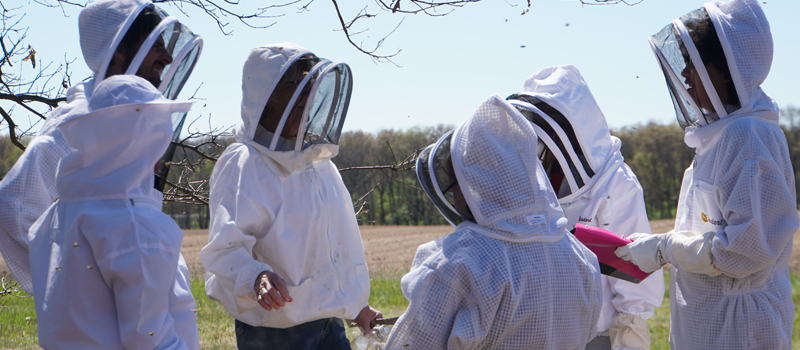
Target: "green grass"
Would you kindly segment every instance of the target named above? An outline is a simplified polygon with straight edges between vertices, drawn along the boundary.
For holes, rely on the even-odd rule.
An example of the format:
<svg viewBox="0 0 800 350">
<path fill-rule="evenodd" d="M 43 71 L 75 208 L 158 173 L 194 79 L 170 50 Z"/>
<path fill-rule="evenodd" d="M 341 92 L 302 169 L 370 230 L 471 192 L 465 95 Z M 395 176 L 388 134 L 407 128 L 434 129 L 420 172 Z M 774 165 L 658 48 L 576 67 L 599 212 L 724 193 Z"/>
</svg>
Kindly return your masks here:
<svg viewBox="0 0 800 350">
<path fill-rule="evenodd" d="M 32 298 L 23 292 L 18 292 L 11 296 L 0 298 L 0 349 L 38 349 L 35 307 Z M 234 322 L 220 303 L 209 300 L 205 295 L 203 279 L 199 278 L 192 278 L 192 289 L 197 305 L 198 320 L 200 331 L 200 343 L 202 349 L 235 349 Z M 400 280 L 404 271 L 390 271 L 371 274 L 371 288 L 370 305 L 379 310 L 387 317 L 401 316 L 408 304 L 400 289 Z M 656 310 L 656 315 L 648 321 L 651 331 L 651 350 L 669 350 L 668 338 L 669 334 L 669 293 L 665 293 L 664 304 Z M 795 306 L 795 316 L 793 338 L 793 348 L 800 348 L 800 275 L 791 275 L 793 298 Z M 347 335 L 351 339 L 359 333 L 358 328 L 350 328 Z M 665 276 L 668 285 L 668 272 Z"/>
<path fill-rule="evenodd" d="M 19 291 L 0 299 L 0 349 L 38 349 L 38 344 L 35 307 L 33 298 L 23 291 Z"/>
<path fill-rule="evenodd" d="M 192 293 L 197 303 L 197 311 L 200 340 L 200 347 L 203 349 L 236 349 L 236 340 L 234 332 L 234 319 L 227 312 L 221 303 L 211 300 L 206 297 L 204 286 L 204 278 L 192 277 L 191 282 Z"/>
<path fill-rule="evenodd" d="M 655 310 L 655 316 L 647 320 L 651 335 L 651 350 L 669 350 L 670 311 L 669 307 L 670 303 L 669 298 L 669 270 L 667 267 L 664 272 L 665 285 L 666 290 L 662 306 Z"/>
<path fill-rule="evenodd" d="M 792 285 L 792 295 L 793 303 L 795 307 L 795 315 L 793 325 L 792 341 L 794 349 L 800 349 L 800 275 L 791 274 L 790 277 Z"/>
</svg>

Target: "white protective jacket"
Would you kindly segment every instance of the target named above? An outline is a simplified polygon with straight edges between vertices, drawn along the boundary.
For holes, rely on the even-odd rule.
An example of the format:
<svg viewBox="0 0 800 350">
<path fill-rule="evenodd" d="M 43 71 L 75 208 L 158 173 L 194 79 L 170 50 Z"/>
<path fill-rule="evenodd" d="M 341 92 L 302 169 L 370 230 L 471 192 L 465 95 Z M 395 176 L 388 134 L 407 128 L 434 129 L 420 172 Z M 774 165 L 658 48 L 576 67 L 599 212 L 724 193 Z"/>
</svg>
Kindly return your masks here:
<svg viewBox="0 0 800 350">
<path fill-rule="evenodd" d="M 681 188 L 674 232 L 681 232 L 685 235 L 711 235 L 711 259 L 718 272 L 714 276 L 684 271 L 680 247 L 667 244 L 666 260 L 672 263 L 670 283 L 671 325 L 670 343 L 672 349 L 790 349 L 792 345 L 792 329 L 794 310 L 788 266 L 794 234 L 800 225 L 796 205 L 795 179 L 784 134 L 778 125 L 778 109 L 775 102 L 759 88 L 769 72 L 772 56 L 772 40 L 767 20 L 755 1 L 737 1 L 710 3 L 705 6 L 718 29 L 724 47 L 732 49 L 727 55 L 742 108 L 707 126 L 686 128 L 685 143 L 696 150 L 695 160 L 685 173 Z"/>
<path fill-rule="evenodd" d="M 403 291 L 411 304 L 393 329 L 386 345 L 387 349 L 582 349 L 594 336 L 600 309 L 600 271 L 595 255 L 569 234 L 566 221 L 536 153 L 537 138 L 531 125 L 515 108 L 498 96 L 493 96 L 479 107 L 476 113 L 455 130 L 451 148 L 453 166 L 462 191 L 476 222 L 466 221 L 457 226 L 454 233 L 419 247 L 410 272 L 402 278 Z"/>
<path fill-rule="evenodd" d="M 59 161 L 71 150 L 58 127 L 66 119 L 87 113 L 86 100 L 95 89 L 94 78 L 76 85 L 67 90 L 67 102 L 46 115 L 47 120 L 38 134 L 28 145 L 26 150 L 0 183 L 0 250 L 14 277 L 22 288 L 30 294 L 34 294 L 31 276 L 28 238 L 30 226 L 58 199 L 56 184 L 56 173 Z M 107 66 L 113 54 L 109 49 L 112 43 L 122 38 L 126 22 L 133 20 L 140 10 L 150 2 L 146 0 L 98 1 L 82 12 L 80 18 L 81 48 L 87 65 L 96 74 Z M 170 297 L 170 306 L 174 308 L 172 314 L 179 326 L 179 335 L 191 349 L 199 347 L 195 313 L 183 313 L 176 311 L 194 307 L 194 300 L 190 294 L 189 273 L 182 255 L 178 263 L 174 292 Z"/>
<path fill-rule="evenodd" d="M 33 295 L 28 244 L 28 231 L 41 214 L 58 198 L 56 191 L 56 174 L 58 163 L 70 149 L 57 127 L 65 116 L 74 114 L 76 109 L 80 111 L 86 103 L 84 93 L 85 85 L 93 85 L 93 79 L 86 83 L 80 83 L 70 88 L 67 93 L 67 103 L 47 114 L 47 120 L 38 134 L 27 146 L 25 151 L 0 183 L 0 251 L 13 276 L 22 289 L 28 293 Z"/>
<path fill-rule="evenodd" d="M 153 188 L 153 167 L 166 149 L 172 136 L 171 113 L 189 110 L 189 103 L 168 101 L 148 82 L 136 76 L 118 75 L 107 79 L 98 85 L 93 95 L 87 100 L 78 101 L 72 110 L 63 116 L 59 129 L 71 150 L 59 163 L 56 182 L 58 199 L 30 229 L 31 270 L 41 346 L 48 349 L 112 349 L 116 348 L 183 349 L 199 347 L 194 301 L 185 278 L 178 269 L 182 232 L 170 218 L 161 212 L 162 194 Z"/>
<path fill-rule="evenodd" d="M 561 144 L 570 147 L 570 140 L 577 141 L 576 149 L 562 150 L 555 146 L 552 150 L 566 157 L 573 157 L 572 154 L 582 154 L 584 157 L 574 157 L 576 163 L 587 175 L 581 188 L 558 200 L 571 227 L 580 224 L 603 228 L 624 237 L 634 233 L 651 233 L 643 196 L 643 191 L 635 175 L 625 163 L 620 150 L 621 142 L 617 137 L 611 136 L 604 116 L 577 67 L 566 65 L 547 68 L 533 74 L 525 82 L 523 93 L 534 97 L 558 111 L 563 118 L 542 117 L 558 135 Z M 637 284 L 604 275 L 601 276 L 603 293 L 601 315 L 598 322 L 597 329 L 599 335 L 607 335 L 610 327 L 620 313 L 631 315 L 645 320 L 654 316 L 655 308 L 661 306 L 664 296 L 664 281 L 662 271 L 656 271 L 652 276 Z M 538 135 L 543 138 L 551 137 L 541 128 L 534 125 Z M 565 170 L 566 176 L 572 176 L 571 172 Z M 629 349 L 623 346 L 614 349 Z M 582 165 L 581 158 L 585 159 Z"/>
<path fill-rule="evenodd" d="M 210 299 L 220 301 L 234 318 L 253 326 L 286 328 L 307 322 L 330 317 L 353 318 L 367 305 L 370 290 L 369 277 L 359 230 L 350 196 L 337 169 L 330 159 L 338 153 L 338 146 L 330 144 L 317 144 L 300 151 L 272 151 L 253 140 L 262 111 L 278 80 L 283 66 L 308 51 L 292 43 L 255 48 L 245 63 L 243 71 L 242 124 L 235 130 L 236 142 L 228 147 L 217 161 L 211 177 L 210 202 L 211 219 L 208 245 L 200 252 L 201 260 L 206 271 L 206 293 Z M 278 310 L 267 311 L 258 304 L 254 288 L 258 275 L 265 271 L 275 272 L 286 282 L 293 301 Z"/>
</svg>

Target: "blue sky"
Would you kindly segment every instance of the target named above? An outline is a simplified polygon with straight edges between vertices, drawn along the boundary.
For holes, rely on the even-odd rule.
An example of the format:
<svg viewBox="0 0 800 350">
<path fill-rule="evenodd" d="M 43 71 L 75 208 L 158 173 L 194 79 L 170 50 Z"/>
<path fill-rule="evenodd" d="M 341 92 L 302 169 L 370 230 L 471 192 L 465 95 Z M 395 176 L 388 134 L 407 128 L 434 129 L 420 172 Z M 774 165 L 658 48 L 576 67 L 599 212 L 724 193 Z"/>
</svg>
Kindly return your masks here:
<svg viewBox="0 0 800 350">
<path fill-rule="evenodd" d="M 349 63 L 354 73 L 354 89 L 345 129 L 372 132 L 387 128 L 404 129 L 419 125 L 457 124 L 471 115 L 480 103 L 493 94 L 504 96 L 517 92 L 530 74 L 549 65 L 572 64 L 580 69 L 605 114 L 610 126 L 616 128 L 654 121 L 664 124 L 675 122 L 673 108 L 661 73 L 646 38 L 681 15 L 701 6 L 704 1 L 686 0 L 645 0 L 638 5 L 582 6 L 578 0 L 531 0 L 530 13 L 519 15 L 525 8 L 525 0 L 485 1 L 458 8 L 445 17 L 383 13 L 374 19 L 364 21 L 359 29 L 369 29 L 355 38 L 370 47 L 403 20 L 402 24 L 383 44 L 383 54 L 402 50 L 393 60 L 399 67 L 389 63 L 376 63 L 349 45 L 340 31 L 332 3 L 325 0 L 315 0 L 306 12 L 298 13 L 296 5 L 270 12 L 277 15 L 271 28 L 251 29 L 234 22 L 229 25 L 234 35 L 224 36 L 212 20 L 192 8 L 185 8 L 188 18 L 172 5 L 160 5 L 205 38 L 205 46 L 201 58 L 182 95 L 187 97 L 202 83 L 197 96 L 203 98 L 190 113 L 190 118 L 203 117 L 196 127 L 205 131 L 210 123 L 214 127 L 232 126 L 238 122 L 240 113 L 242 64 L 251 48 L 261 45 L 291 41 L 312 50 L 319 56 Z M 800 11 L 800 1 L 772 0 L 762 6 L 770 21 L 775 45 L 775 53 L 771 73 L 762 88 L 782 106 L 800 105 L 800 68 L 800 40 L 795 18 Z M 32 25 L 27 40 L 37 51 L 37 58 L 45 62 L 74 58 L 72 80 L 74 84 L 89 75 L 78 46 L 77 15 L 80 9 L 67 7 L 65 18 L 60 9 L 45 8 L 35 3 L 17 1 L 27 13 L 22 23 Z M 373 1 L 339 1 L 345 12 L 351 15 L 367 4 L 374 7 Z M 25 75 L 33 72 L 29 65 L 20 68 Z"/>
</svg>

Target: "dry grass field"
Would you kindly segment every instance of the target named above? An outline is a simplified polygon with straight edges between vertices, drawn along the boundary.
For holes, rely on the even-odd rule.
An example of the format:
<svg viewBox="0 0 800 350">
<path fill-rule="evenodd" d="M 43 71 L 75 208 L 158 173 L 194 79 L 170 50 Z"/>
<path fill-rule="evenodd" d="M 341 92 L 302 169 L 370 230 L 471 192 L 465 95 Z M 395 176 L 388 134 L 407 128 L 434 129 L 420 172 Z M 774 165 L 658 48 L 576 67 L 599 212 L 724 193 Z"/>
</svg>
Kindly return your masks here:
<svg viewBox="0 0 800 350">
<path fill-rule="evenodd" d="M 368 266 L 371 271 L 394 271 L 408 269 L 411 265 L 417 246 L 452 232 L 452 227 L 448 226 L 361 226 L 361 232 Z M 199 260 L 199 252 L 208 240 L 208 230 L 185 230 L 182 252 L 192 275 L 197 276 L 204 276 L 205 272 Z"/>
<path fill-rule="evenodd" d="M 361 226 L 362 241 L 364 245 L 367 263 L 371 272 L 394 272 L 409 269 L 417 247 L 421 244 L 453 232 L 453 228 L 449 226 Z M 203 277 L 205 272 L 199 259 L 199 252 L 208 241 L 208 230 L 185 230 L 182 252 L 192 275 Z M 790 269 L 792 273 L 800 273 L 800 230 L 795 235 L 792 258 L 790 262 Z M 671 219 L 650 221 L 653 233 L 660 233 L 669 231 L 674 223 Z M 0 276 L 8 275 L 8 269 L 4 261 L 0 257 Z"/>
</svg>

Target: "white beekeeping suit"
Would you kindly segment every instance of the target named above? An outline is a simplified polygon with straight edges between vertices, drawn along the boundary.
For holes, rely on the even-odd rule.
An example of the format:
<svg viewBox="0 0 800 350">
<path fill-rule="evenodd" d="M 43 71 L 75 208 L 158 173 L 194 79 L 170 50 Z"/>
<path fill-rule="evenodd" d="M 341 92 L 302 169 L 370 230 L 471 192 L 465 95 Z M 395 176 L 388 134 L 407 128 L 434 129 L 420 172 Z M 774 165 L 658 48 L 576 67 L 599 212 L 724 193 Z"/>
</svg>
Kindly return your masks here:
<svg viewBox="0 0 800 350">
<path fill-rule="evenodd" d="M 758 3 L 752 0 L 735 0 L 728 2 L 710 2 L 678 19 L 650 38 L 651 45 L 665 74 L 679 120 L 686 128 L 685 143 L 696 150 L 695 160 L 684 173 L 674 231 L 641 239 L 617 250 L 617 254 L 626 259 L 630 259 L 644 270 L 654 270 L 664 263 L 671 263 L 670 293 L 671 323 L 670 345 L 672 349 L 790 349 L 792 345 L 792 326 L 794 311 L 788 266 L 794 233 L 800 225 L 796 207 L 795 181 L 786 141 L 778 123 L 778 109 L 774 101 L 761 90 L 760 85 L 768 75 L 773 55 L 772 38 L 768 22 Z"/>
<path fill-rule="evenodd" d="M 147 80 L 131 75 L 115 75 L 98 84 L 93 95 L 62 117 L 60 130 L 71 150 L 58 164 L 57 191 L 59 198 L 30 228 L 31 271 L 38 323 L 40 345 L 47 349 L 146 349 L 186 349 L 197 344 L 196 320 L 193 315 L 190 290 L 180 290 L 177 282 L 182 233 L 173 220 L 161 212 L 162 193 L 153 188 L 153 167 L 169 145 L 172 134 L 172 113 L 188 111 L 191 103 L 166 100 Z M 176 310 L 175 300 L 184 307 Z"/>
<path fill-rule="evenodd" d="M 67 105 L 63 105 L 47 115 L 47 121 L 38 134 L 27 146 L 25 151 L 0 183 L 0 251 L 13 276 L 22 289 L 29 294 L 33 293 L 31 281 L 28 242 L 28 229 L 38 218 L 57 198 L 55 183 L 56 168 L 60 159 L 68 153 L 69 149 L 59 130 L 54 127 L 62 116 L 76 107 L 75 98 L 77 92 L 82 100 L 83 82 L 69 89 L 67 93 Z"/>
<path fill-rule="evenodd" d="M 620 150 L 621 142 L 617 137 L 611 136 L 604 116 L 577 67 L 566 65 L 543 69 L 531 75 L 525 83 L 523 92 L 509 97 L 509 101 L 530 121 L 539 138 L 539 157 L 557 194 L 570 227 L 580 224 L 603 228 L 625 237 L 635 233 L 651 233 L 641 187 L 635 175 L 625 163 Z M 662 304 L 664 293 L 663 273 L 657 272 L 638 284 L 607 276 L 601 275 L 603 293 L 601 314 L 597 326 L 598 336 L 610 336 L 612 350 L 650 349 L 650 335 L 646 320 L 654 316 L 655 308 Z"/>
<path fill-rule="evenodd" d="M 347 65 L 318 58 L 309 51 L 295 44 L 284 43 L 253 48 L 244 65 L 242 87 L 242 121 L 235 131 L 236 142 L 225 150 L 215 165 L 210 182 L 210 219 L 209 244 L 202 249 L 200 256 L 206 271 L 206 292 L 209 298 L 219 301 L 235 319 L 255 327 L 286 328 L 312 321 L 333 317 L 354 319 L 367 304 L 370 289 L 368 272 L 360 234 L 350 195 L 331 159 L 338 154 L 338 140 L 352 89 L 350 71 Z M 254 285 L 264 271 L 276 273 L 284 280 L 293 301 L 278 309 L 266 310 L 259 305 Z M 276 89 L 286 72 L 302 65 L 309 70 L 302 78 L 289 83 L 292 88 Z M 271 102 L 285 98 L 282 108 L 271 109 Z M 270 131 L 264 126 L 277 127 Z"/>
<path fill-rule="evenodd" d="M 26 292 L 34 294 L 31 282 L 30 262 L 28 246 L 28 233 L 32 224 L 58 197 L 56 189 L 56 171 L 58 162 L 70 151 L 58 127 L 66 116 L 82 112 L 87 99 L 93 94 L 97 81 L 102 81 L 115 53 L 113 49 L 120 45 L 129 27 L 145 9 L 153 12 L 153 20 L 160 24 L 157 30 L 141 33 L 145 40 L 136 52 L 131 53 L 127 74 L 139 74 L 138 70 L 146 70 L 145 58 L 154 46 L 164 44 L 166 52 L 176 64 L 168 64 L 155 72 L 157 76 L 152 78 L 150 83 L 158 83 L 159 91 L 172 100 L 176 97 L 194 67 L 202 46 L 202 39 L 148 1 L 138 0 L 121 1 L 96 1 L 81 12 L 79 19 L 81 46 L 85 61 L 94 74 L 93 78 L 70 88 L 67 93 L 67 102 L 46 115 L 47 121 L 19 159 L 0 184 L 0 250 L 14 277 Z M 181 256 L 173 299 L 170 303 L 176 310 L 193 309 L 195 304 L 190 292 L 188 269 Z M 179 313 L 175 311 L 176 316 L 187 318 L 180 321 L 182 338 L 190 340 L 190 349 L 199 347 L 195 315 L 191 313 Z M 179 134 L 181 123 L 176 121 L 174 136 Z M 179 121 L 186 114 L 179 114 L 172 117 Z"/>
<path fill-rule="evenodd" d="M 423 187 L 442 214 L 455 226 L 455 232 L 436 241 L 420 246 L 411 270 L 402 280 L 403 290 L 411 304 L 391 332 L 386 349 L 582 349 L 594 336 L 600 309 L 600 273 L 596 256 L 569 233 L 566 221 L 536 153 L 537 137 L 531 125 L 512 105 L 495 95 L 481 105 L 474 115 L 455 130 L 424 150 L 417 163 L 418 176 Z"/>
</svg>

